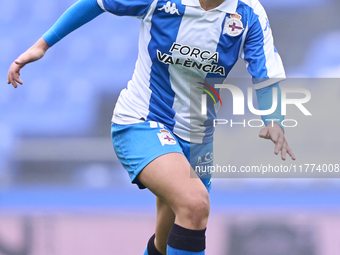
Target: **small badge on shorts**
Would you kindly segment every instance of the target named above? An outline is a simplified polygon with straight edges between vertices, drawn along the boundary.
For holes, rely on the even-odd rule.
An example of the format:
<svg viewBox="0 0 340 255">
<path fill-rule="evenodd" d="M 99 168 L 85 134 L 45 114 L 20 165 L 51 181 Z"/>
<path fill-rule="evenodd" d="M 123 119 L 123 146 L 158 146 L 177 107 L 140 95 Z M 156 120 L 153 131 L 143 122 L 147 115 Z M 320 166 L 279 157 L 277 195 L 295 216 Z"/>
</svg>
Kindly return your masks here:
<svg viewBox="0 0 340 255">
<path fill-rule="evenodd" d="M 176 144 L 176 140 L 175 139 L 170 132 L 164 129 L 161 129 L 159 134 L 158 132 L 157 134 L 162 145 L 163 147 L 165 144 L 172 145 Z"/>
<path fill-rule="evenodd" d="M 241 20 L 242 16 L 236 13 L 237 14 L 232 14 L 231 13 L 230 18 L 226 17 L 225 23 L 223 31 L 223 34 L 227 34 L 233 37 L 240 35 L 244 29 L 243 24 Z"/>
</svg>

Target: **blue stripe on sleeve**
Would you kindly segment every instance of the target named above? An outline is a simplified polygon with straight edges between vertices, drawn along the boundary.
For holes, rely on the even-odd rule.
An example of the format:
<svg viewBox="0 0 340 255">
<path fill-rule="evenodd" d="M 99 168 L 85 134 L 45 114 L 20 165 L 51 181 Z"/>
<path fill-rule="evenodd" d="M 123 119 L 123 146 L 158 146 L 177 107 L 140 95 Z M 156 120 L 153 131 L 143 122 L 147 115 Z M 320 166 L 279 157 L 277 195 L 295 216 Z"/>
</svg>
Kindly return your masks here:
<svg viewBox="0 0 340 255">
<path fill-rule="evenodd" d="M 264 122 L 266 126 L 272 122 L 265 119 L 278 119 L 278 121 L 273 121 L 278 124 L 284 129 L 284 128 L 281 123 L 284 119 L 284 117 L 281 113 L 281 91 L 278 83 L 275 84 L 270 86 L 269 86 L 256 90 L 257 98 L 258 100 L 259 110 L 267 110 L 271 108 L 272 104 L 273 92 L 273 88 L 277 88 L 278 104 L 276 109 L 272 114 L 268 115 L 261 116 L 261 117 Z"/>
<path fill-rule="evenodd" d="M 244 47 L 244 60 L 249 63 L 248 68 L 247 68 L 253 79 L 253 83 L 257 83 L 269 78 L 267 72 L 265 51 L 264 50 L 264 37 L 261 25 L 258 19 L 251 27 L 247 35 L 246 41 Z"/>
<path fill-rule="evenodd" d="M 42 36 L 49 46 L 52 46 L 64 37 L 70 33 L 93 19 L 99 15 L 104 12 L 100 7 L 97 2 L 97 0 L 80 0 L 70 7 L 64 13 L 52 27 Z"/>
</svg>

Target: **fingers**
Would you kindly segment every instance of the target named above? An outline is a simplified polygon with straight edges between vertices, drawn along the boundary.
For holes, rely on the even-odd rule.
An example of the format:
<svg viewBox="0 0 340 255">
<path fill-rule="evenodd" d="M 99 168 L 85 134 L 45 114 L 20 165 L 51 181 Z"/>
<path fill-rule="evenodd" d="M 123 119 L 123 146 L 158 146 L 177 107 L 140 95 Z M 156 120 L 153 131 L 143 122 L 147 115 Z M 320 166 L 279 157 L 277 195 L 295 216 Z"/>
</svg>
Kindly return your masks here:
<svg viewBox="0 0 340 255">
<path fill-rule="evenodd" d="M 282 146 L 281 154 L 281 158 L 282 160 L 286 160 L 287 146 L 288 146 L 286 142 L 285 141 L 283 148 Z"/>
<path fill-rule="evenodd" d="M 8 84 L 12 84 L 14 88 L 16 88 L 18 87 L 18 83 L 22 85 L 23 83 L 19 76 L 20 76 L 20 70 L 23 65 L 18 65 L 15 60 L 15 62 L 10 66 L 8 73 L 7 82 Z"/>
<path fill-rule="evenodd" d="M 277 156 L 279 153 L 282 149 L 283 145 L 285 141 L 284 137 L 283 135 L 278 133 L 274 133 L 272 137 L 272 141 L 274 142 L 275 146 L 274 152 Z"/>
<path fill-rule="evenodd" d="M 23 54 L 13 62 L 10 67 L 8 73 L 7 83 L 10 84 L 12 84 L 14 88 L 18 88 L 18 84 L 23 84 L 23 82 L 20 78 L 20 71 L 28 62 L 29 64 L 29 60 L 25 54 Z"/>
<path fill-rule="evenodd" d="M 286 156 L 287 152 L 288 154 L 292 159 L 293 160 L 297 159 L 296 158 L 292 150 L 288 144 L 287 141 L 285 141 L 281 151 L 281 158 L 282 160 L 286 160 Z"/>
<path fill-rule="evenodd" d="M 288 144 L 284 137 L 283 135 L 281 141 L 281 137 L 280 137 L 278 142 L 275 145 L 275 147 L 274 152 L 277 156 L 281 150 L 281 158 L 282 160 L 286 160 L 286 156 L 288 152 L 288 155 L 293 159 L 291 160 L 295 160 L 296 158 L 293 152 L 293 151 Z M 280 144 L 281 142 L 282 140 L 282 144 Z"/>
<path fill-rule="evenodd" d="M 271 139 L 274 144 L 275 144 L 274 152 L 277 156 L 281 151 L 281 158 L 282 160 L 286 160 L 287 154 L 294 160 L 296 159 L 294 154 L 292 150 L 289 146 L 286 140 L 283 132 L 281 128 L 280 127 L 276 128 L 269 128 L 267 127 L 260 130 L 259 137 L 267 139 Z"/>
<path fill-rule="evenodd" d="M 18 76 L 16 80 L 21 86 L 23 83 L 23 82 Z"/>
<path fill-rule="evenodd" d="M 287 152 L 293 160 L 296 160 L 296 158 L 293 152 L 293 151 L 287 143 Z"/>
</svg>

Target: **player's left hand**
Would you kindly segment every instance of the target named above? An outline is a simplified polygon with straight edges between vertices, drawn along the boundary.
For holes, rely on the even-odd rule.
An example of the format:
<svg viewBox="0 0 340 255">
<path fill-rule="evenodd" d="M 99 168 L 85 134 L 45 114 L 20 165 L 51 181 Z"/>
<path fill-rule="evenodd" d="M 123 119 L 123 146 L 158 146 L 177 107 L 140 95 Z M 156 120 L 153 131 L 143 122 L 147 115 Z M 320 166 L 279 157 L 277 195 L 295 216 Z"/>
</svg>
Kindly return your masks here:
<svg viewBox="0 0 340 255">
<path fill-rule="evenodd" d="M 259 137 L 267 139 L 271 139 L 275 146 L 274 152 L 277 156 L 281 151 L 281 159 L 285 161 L 287 152 L 294 161 L 296 158 L 292 150 L 288 144 L 285 138 L 283 130 L 278 124 L 274 123 L 272 126 L 271 122 L 267 127 L 260 130 Z"/>
<path fill-rule="evenodd" d="M 20 79 L 20 70 L 27 64 L 38 60 L 41 59 L 49 48 L 49 46 L 43 38 L 40 38 L 35 44 L 17 58 L 11 65 L 8 72 L 7 82 L 8 84 L 12 84 L 14 88 L 18 88 L 18 83 L 22 85 L 23 83 L 22 79 Z"/>
</svg>

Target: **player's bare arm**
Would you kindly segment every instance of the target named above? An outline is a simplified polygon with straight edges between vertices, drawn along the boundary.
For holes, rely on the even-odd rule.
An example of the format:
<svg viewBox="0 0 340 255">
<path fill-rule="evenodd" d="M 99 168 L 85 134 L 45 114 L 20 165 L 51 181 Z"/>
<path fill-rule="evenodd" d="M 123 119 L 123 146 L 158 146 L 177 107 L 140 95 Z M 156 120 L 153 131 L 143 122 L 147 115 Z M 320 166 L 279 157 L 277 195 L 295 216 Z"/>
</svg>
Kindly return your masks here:
<svg viewBox="0 0 340 255">
<path fill-rule="evenodd" d="M 282 160 L 286 160 L 286 158 L 287 152 L 294 161 L 296 158 L 292 150 L 288 144 L 286 139 L 284 133 L 283 129 L 276 123 L 272 123 L 274 124 L 270 124 L 265 128 L 261 129 L 259 135 L 261 138 L 270 139 L 275 145 L 274 152 L 277 156 L 281 151 L 281 158 Z"/>
<path fill-rule="evenodd" d="M 8 74 L 7 82 L 8 84 L 12 84 L 14 88 L 18 88 L 18 83 L 22 85 L 24 83 L 23 82 L 20 78 L 20 70 L 27 64 L 38 60 L 44 56 L 45 52 L 49 49 L 49 45 L 47 44 L 43 38 L 40 38 L 35 44 L 17 58 L 11 65 L 9 69 Z"/>
</svg>

